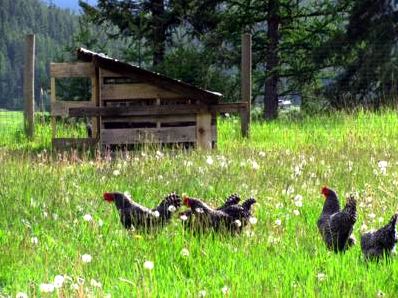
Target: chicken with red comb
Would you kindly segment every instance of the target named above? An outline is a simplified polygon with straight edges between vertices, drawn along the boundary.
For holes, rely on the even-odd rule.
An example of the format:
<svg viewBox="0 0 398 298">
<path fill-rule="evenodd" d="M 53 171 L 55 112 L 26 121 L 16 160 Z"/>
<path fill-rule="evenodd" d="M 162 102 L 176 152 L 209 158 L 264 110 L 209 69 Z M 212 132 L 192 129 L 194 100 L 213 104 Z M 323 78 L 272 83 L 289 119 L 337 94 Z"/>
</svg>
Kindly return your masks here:
<svg viewBox="0 0 398 298">
<path fill-rule="evenodd" d="M 157 207 L 150 209 L 135 202 L 126 195 L 119 192 L 106 192 L 103 196 L 105 201 L 110 203 L 114 202 L 117 209 L 120 215 L 121 224 L 127 229 L 136 228 L 147 230 L 151 230 L 162 227 L 170 221 L 172 214 L 180 208 L 181 204 L 181 199 L 177 194 L 171 193 L 164 198 Z"/>
<path fill-rule="evenodd" d="M 325 198 L 323 209 L 317 223 L 318 228 L 328 248 L 333 250 L 336 252 L 340 252 L 344 251 L 349 247 L 355 244 L 355 240 L 352 235 L 353 227 L 356 221 L 356 200 L 352 197 L 348 198 L 344 209 L 340 210 L 339 200 L 335 191 L 325 186 L 321 191 Z"/>
</svg>

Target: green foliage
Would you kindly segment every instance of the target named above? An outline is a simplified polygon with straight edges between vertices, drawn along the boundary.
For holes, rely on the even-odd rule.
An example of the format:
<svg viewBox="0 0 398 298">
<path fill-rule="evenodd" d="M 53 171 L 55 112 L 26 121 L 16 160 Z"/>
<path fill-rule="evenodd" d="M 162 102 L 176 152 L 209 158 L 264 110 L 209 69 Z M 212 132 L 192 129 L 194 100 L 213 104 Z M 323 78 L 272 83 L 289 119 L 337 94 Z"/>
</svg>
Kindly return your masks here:
<svg viewBox="0 0 398 298">
<path fill-rule="evenodd" d="M 84 296 L 105 297 L 108 293 L 115 297 L 196 297 L 203 289 L 209 297 L 223 297 L 222 288 L 232 297 L 373 297 L 383 294 L 388 297 L 396 296 L 398 277 L 398 264 L 395 256 L 390 262 L 366 263 L 361 256 L 359 245 L 340 255 L 328 252 L 316 228 L 316 221 L 322 207 L 323 199 L 319 192 L 322 185 L 327 184 L 337 190 L 343 203 L 347 192 L 358 192 L 358 221 L 353 230 L 358 240 L 362 229 L 378 228 L 387 222 L 391 214 L 396 211 L 397 133 L 398 118 L 395 111 L 388 111 L 382 114 L 359 113 L 352 115 L 337 113 L 332 116 L 309 117 L 296 121 L 282 119 L 267 123 L 254 123 L 252 127 L 252 139 L 246 140 L 239 138 L 240 126 L 236 119 L 220 120 L 218 149 L 211 152 L 165 152 L 147 151 L 126 153 L 124 159 L 86 159 L 73 154 L 24 151 L 23 155 L 6 147 L 0 148 L 0 184 L 0 295 L 14 297 L 19 292 L 26 292 L 30 297 L 56 295 L 65 297 Z M 207 235 L 197 237 L 183 231 L 177 215 L 169 226 L 156 235 L 128 232 L 122 229 L 116 209 L 102 200 L 103 191 L 129 191 L 136 200 L 152 207 L 167 193 L 174 191 L 204 198 L 215 206 L 233 192 L 238 192 L 243 198 L 254 194 L 259 203 L 253 211 L 259 222 L 237 237 L 222 235 Z M 50 294 L 39 293 L 41 283 L 53 283 L 56 275 L 66 275 L 64 285 Z M 378 168 L 378 160 L 386 160 L 388 164 L 386 175 Z M 154 263 L 153 271 L 146 270 L 143 265 L 148 260 Z M 85 253 L 92 256 L 91 263 L 84 263 L 82 257 Z M 302 195 L 302 208 L 295 199 L 296 195 Z M 93 216 L 91 221 L 84 221 L 85 214 Z M 182 256 L 182 249 L 188 249 L 189 256 Z"/>
<path fill-rule="evenodd" d="M 0 0 L 0 72 L 0 106 L 8 108 L 19 109 L 23 108 L 23 103 L 22 99 L 23 95 L 23 83 L 24 47 L 25 35 L 29 33 L 36 33 L 36 58 L 35 79 L 36 83 L 35 94 L 38 100 L 40 97 L 40 89 L 49 89 L 49 62 L 53 60 L 59 53 L 63 51 L 63 47 L 70 41 L 76 27 L 78 18 L 69 11 L 62 10 L 52 6 L 48 6 L 38 0 Z"/>
</svg>

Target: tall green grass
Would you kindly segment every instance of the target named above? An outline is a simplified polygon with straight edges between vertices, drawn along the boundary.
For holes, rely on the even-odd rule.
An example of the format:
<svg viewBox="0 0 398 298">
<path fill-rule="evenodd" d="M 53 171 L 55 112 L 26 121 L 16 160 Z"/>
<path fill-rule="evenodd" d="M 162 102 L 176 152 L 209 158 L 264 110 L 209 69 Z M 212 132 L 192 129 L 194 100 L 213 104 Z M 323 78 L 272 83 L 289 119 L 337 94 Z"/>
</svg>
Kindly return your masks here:
<svg viewBox="0 0 398 298">
<path fill-rule="evenodd" d="M 130 152 L 119 158 L 110 160 L 104 157 L 89 159 L 74 156 L 52 155 L 45 142 L 23 140 L 17 147 L 10 139 L 0 150 L 0 294 L 14 296 L 21 291 L 32 297 L 103 297 L 109 294 L 113 297 L 197 297 L 205 291 L 208 297 L 224 297 L 223 287 L 229 297 L 374 297 L 381 293 L 394 298 L 398 290 L 398 263 L 394 258 L 389 262 L 365 263 L 358 245 L 341 255 L 327 251 L 317 231 L 316 222 L 324 203 L 319 190 L 324 183 L 337 190 L 344 204 L 347 192 L 358 192 L 358 220 L 354 229 L 355 236 L 360 240 L 360 231 L 383 226 L 397 209 L 398 159 L 398 117 L 394 111 L 378 114 L 360 112 L 354 115 L 339 114 L 294 120 L 284 119 L 267 124 L 253 123 L 250 140 L 239 137 L 240 126 L 236 119 L 226 119 L 219 122 L 218 149 L 211 152 L 188 151 L 184 152 L 151 150 Z M 203 198 L 217 206 L 229 193 L 237 192 L 244 198 L 254 195 L 259 200 L 254 212 L 259 221 L 239 236 L 213 235 L 194 236 L 184 231 L 177 216 L 170 225 L 157 234 L 143 234 L 138 231 L 128 232 L 122 229 L 115 207 L 103 201 L 102 192 L 115 190 L 131 192 L 133 199 L 152 207 L 166 194 L 173 191 Z M 68 276 L 62 287 L 49 294 L 40 292 L 40 284 L 53 282 L 56 275 Z M 380 159 L 388 162 L 386 174 L 377 166 Z M 148 260 L 154 263 L 154 270 L 146 270 L 143 265 Z M 92 255 L 91 263 L 81 261 L 84 254 Z M 302 195 L 302 208 L 296 205 L 294 198 Z M 82 217 L 89 213 L 94 220 L 88 222 Z M 190 252 L 188 257 L 180 253 L 185 248 Z M 36 148 L 47 148 L 44 153 Z"/>
</svg>

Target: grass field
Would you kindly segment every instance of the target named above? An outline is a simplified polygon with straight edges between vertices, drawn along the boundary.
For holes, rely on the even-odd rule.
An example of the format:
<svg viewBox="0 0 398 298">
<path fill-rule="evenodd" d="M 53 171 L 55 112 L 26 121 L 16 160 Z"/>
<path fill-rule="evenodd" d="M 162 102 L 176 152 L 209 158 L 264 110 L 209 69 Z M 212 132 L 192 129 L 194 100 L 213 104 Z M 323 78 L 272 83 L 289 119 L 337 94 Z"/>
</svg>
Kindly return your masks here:
<svg viewBox="0 0 398 298">
<path fill-rule="evenodd" d="M 398 297 L 398 261 L 367 263 L 362 258 L 359 244 L 341 256 L 327 251 L 317 231 L 316 222 L 323 204 L 320 188 L 325 184 L 337 190 L 344 204 L 346 193 L 355 192 L 358 196 L 358 219 L 353 231 L 358 241 L 361 231 L 381 227 L 397 209 L 398 159 L 398 117 L 395 111 L 387 111 L 380 114 L 360 113 L 352 115 L 339 114 L 294 120 L 281 120 L 268 124 L 253 123 L 251 139 L 243 141 L 239 136 L 239 123 L 233 119 L 220 121 L 218 149 L 211 152 L 158 152 L 154 150 L 131 152 L 123 159 L 80 159 L 57 155 L 53 158 L 49 155 L 49 127 L 41 126 L 38 139 L 31 142 L 11 135 L 0 143 L 0 295 L 14 297 L 19 292 L 27 293 L 29 297 L 194 297 L 205 295 L 209 297 L 377 297 Z M 203 198 L 216 206 L 231 193 L 236 192 L 245 198 L 253 195 L 259 201 L 254 211 L 259 222 L 237 237 L 218 235 L 193 236 L 183 230 L 177 218 L 160 233 L 150 235 L 122 230 L 115 207 L 102 200 L 103 191 L 127 191 L 138 201 L 150 206 L 155 204 L 166 194 L 173 191 Z M 57 275 L 64 275 L 63 285 L 50 293 L 41 292 L 44 283 L 53 283 Z M 143 266 L 146 261 L 152 261 L 155 267 L 150 271 Z M 387 168 L 378 168 L 380 160 L 387 162 Z M 58 287 L 61 279 L 57 277 Z"/>
</svg>

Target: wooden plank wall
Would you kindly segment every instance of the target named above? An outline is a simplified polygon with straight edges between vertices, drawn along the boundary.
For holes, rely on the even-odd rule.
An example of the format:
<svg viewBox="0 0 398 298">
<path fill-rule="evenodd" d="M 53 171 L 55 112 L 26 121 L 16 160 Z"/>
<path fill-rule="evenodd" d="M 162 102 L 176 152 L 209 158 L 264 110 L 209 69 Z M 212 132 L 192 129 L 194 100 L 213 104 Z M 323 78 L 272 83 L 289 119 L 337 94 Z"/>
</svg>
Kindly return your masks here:
<svg viewBox="0 0 398 298">
<path fill-rule="evenodd" d="M 101 119 L 101 132 L 100 137 L 102 145 L 130 145 L 148 143 L 175 144 L 176 143 L 195 143 L 199 140 L 198 145 L 202 148 L 207 148 L 216 142 L 216 126 L 212 124 L 212 115 L 203 115 L 198 118 L 196 114 L 183 114 L 173 115 L 173 111 L 170 111 L 170 115 L 148 116 L 135 116 L 121 117 L 103 116 Z M 101 68 L 99 80 L 100 88 L 100 106 L 111 107 L 144 107 L 151 111 L 156 106 L 172 104 L 190 104 L 191 101 L 177 93 L 148 84 L 135 77 L 126 78 L 119 74 Z M 198 128 L 198 119 L 202 122 L 199 130 Z"/>
</svg>

